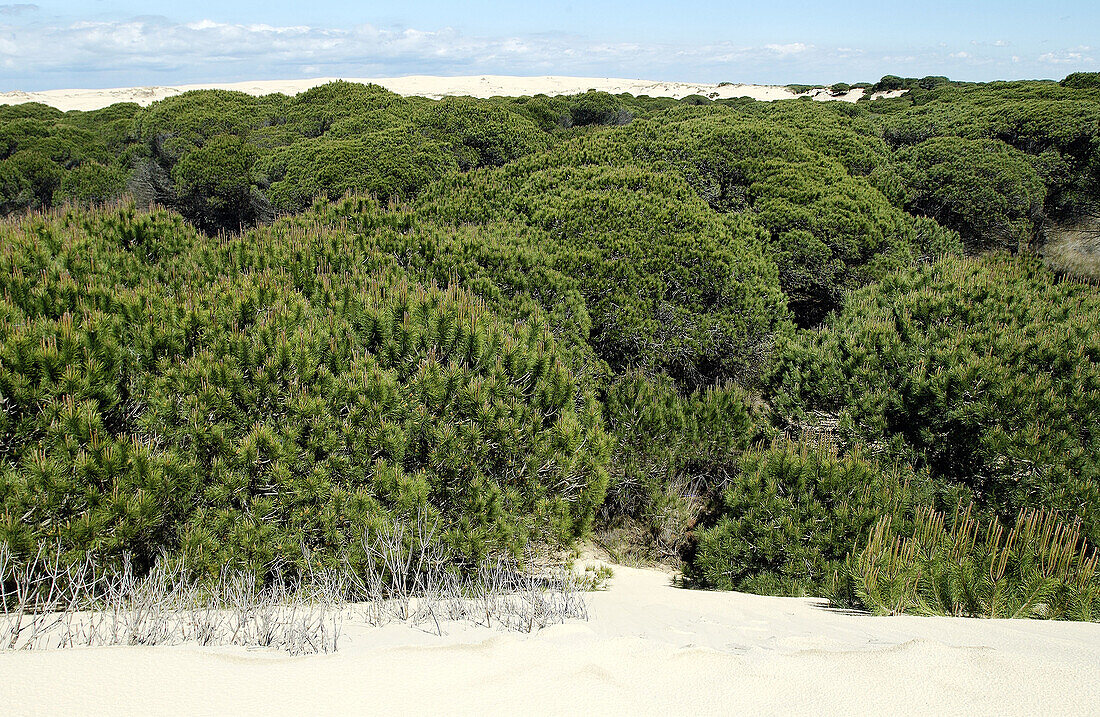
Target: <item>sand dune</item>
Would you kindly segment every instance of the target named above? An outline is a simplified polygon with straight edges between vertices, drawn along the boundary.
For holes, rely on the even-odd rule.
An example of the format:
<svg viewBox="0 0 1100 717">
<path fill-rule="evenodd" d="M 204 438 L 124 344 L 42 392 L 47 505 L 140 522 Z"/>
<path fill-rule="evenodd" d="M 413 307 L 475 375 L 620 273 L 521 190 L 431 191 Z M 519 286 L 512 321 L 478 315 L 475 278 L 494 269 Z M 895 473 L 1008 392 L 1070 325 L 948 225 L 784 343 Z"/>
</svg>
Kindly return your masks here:
<svg viewBox="0 0 1100 717">
<path fill-rule="evenodd" d="M 340 78 L 354 82 L 378 84 L 401 95 L 440 98 L 444 96 L 466 95 L 475 97 L 574 94 L 593 89 L 616 93 L 681 98 L 698 94 L 715 99 L 746 97 L 767 101 L 800 97 L 785 87 L 768 85 L 687 83 L 626 79 L 552 76 L 528 77 L 483 75 L 461 77 L 411 76 L 392 78 Z M 202 89 L 225 89 L 260 95 L 278 92 L 293 95 L 339 78 L 313 78 L 304 80 L 283 80 L 103 89 L 67 89 L 36 92 L 13 91 L 0 94 L 0 105 L 38 102 L 64 110 L 92 110 L 120 102 L 134 102 L 144 105 L 191 90 Z M 804 94 L 815 100 L 825 101 L 834 100 L 855 102 L 865 94 L 861 88 L 836 97 L 824 89 L 816 89 Z M 878 93 L 874 97 L 897 96 L 905 91 Z"/>
<path fill-rule="evenodd" d="M 866 714 L 1095 714 L 1100 703 L 1100 625 L 1080 623 L 854 616 L 823 610 L 814 601 L 676 589 L 664 572 L 616 567 L 610 590 L 590 595 L 591 621 L 552 627 L 530 636 L 450 625 L 442 638 L 399 625 L 373 629 L 348 625 L 338 654 L 301 657 L 237 648 L 98 648 L 0 654 L 0 712 L 9 715 L 282 715 L 362 713 L 709 714 L 753 713 Z"/>
</svg>

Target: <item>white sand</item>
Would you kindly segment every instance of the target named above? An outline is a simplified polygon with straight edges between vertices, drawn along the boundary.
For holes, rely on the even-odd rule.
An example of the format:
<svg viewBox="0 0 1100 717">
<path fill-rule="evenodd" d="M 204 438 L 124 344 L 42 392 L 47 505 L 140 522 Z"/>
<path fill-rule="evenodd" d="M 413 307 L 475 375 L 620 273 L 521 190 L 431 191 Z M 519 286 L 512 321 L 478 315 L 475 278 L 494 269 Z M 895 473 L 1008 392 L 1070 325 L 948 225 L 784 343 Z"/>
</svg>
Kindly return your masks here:
<svg viewBox="0 0 1100 717">
<path fill-rule="evenodd" d="M 852 616 L 823 610 L 812 601 L 676 589 L 662 572 L 616 567 L 610 590 L 590 595 L 591 621 L 548 628 L 532 636 L 454 627 L 442 639 L 399 625 L 376 629 L 348 625 L 338 654 L 300 657 L 236 648 L 98 648 L 0 654 L 0 713 L 7 715 L 261 715 L 271 717 L 323 714 L 738 714 L 1097 714 L 1100 709 L 1100 625 L 1081 623 Z"/>
<path fill-rule="evenodd" d="M 591 89 L 619 93 L 679 98 L 699 94 L 715 99 L 746 97 L 767 101 L 800 97 L 785 87 L 768 85 L 687 83 L 624 79 L 551 76 L 529 77 L 483 75 L 459 77 L 411 76 L 392 78 L 341 78 L 353 82 L 378 84 L 401 95 L 437 98 L 445 96 L 466 95 L 475 97 L 578 94 Z M 75 89 L 34 92 L 13 91 L 0 94 L 0 105 L 38 102 L 64 110 L 92 110 L 120 102 L 136 102 L 142 106 L 193 89 L 225 89 L 260 95 L 278 92 L 293 95 L 339 78 L 316 78 L 304 80 L 286 80 L 184 85 L 172 87 L 158 86 L 104 89 Z M 865 94 L 861 88 L 836 97 L 824 89 L 816 89 L 804 94 L 820 101 L 837 100 L 854 102 Z M 874 97 L 897 97 L 905 91 L 876 93 Z"/>
</svg>

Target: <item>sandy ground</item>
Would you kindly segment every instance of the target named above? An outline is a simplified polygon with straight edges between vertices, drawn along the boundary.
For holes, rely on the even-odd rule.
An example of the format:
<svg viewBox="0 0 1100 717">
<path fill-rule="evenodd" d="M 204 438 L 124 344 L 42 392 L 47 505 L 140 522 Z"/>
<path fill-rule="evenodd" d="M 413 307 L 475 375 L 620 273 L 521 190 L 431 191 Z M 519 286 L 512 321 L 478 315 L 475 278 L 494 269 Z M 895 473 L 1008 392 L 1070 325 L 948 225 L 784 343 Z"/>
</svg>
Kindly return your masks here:
<svg viewBox="0 0 1100 717">
<path fill-rule="evenodd" d="M 237 648 L 93 648 L 0 654 L 0 713 L 9 715 L 265 715 L 420 713 L 461 714 L 831 714 L 1083 715 L 1100 713 L 1100 624 L 934 618 L 852 616 L 822 609 L 814 601 L 676 589 L 663 572 L 617 567 L 609 590 L 589 595 L 591 621 L 552 627 L 530 636 L 450 625 L 442 638 L 401 625 L 378 628 L 348 625 L 338 654 L 301 657 Z"/>
<path fill-rule="evenodd" d="M 398 94 L 440 98 L 444 96 L 465 95 L 476 97 L 577 94 L 592 89 L 618 93 L 679 98 L 699 94 L 715 99 L 745 97 L 768 101 L 800 97 L 785 87 L 768 85 L 687 83 L 624 79 L 551 76 L 529 77 L 483 75 L 459 77 L 411 76 L 392 78 L 341 78 L 353 82 L 378 84 Z M 231 83 L 101 89 L 68 89 L 33 92 L 14 91 L 0 94 L 0 104 L 39 102 L 65 111 L 98 109 L 119 102 L 136 102 L 144 106 L 159 100 L 195 89 L 226 89 L 260 95 L 278 92 L 292 95 L 339 78 L 316 78 L 304 80 L 284 80 Z M 816 100 L 856 101 L 865 94 L 861 88 L 836 97 L 823 88 L 804 93 Z M 876 93 L 875 97 L 898 96 L 905 91 Z"/>
</svg>

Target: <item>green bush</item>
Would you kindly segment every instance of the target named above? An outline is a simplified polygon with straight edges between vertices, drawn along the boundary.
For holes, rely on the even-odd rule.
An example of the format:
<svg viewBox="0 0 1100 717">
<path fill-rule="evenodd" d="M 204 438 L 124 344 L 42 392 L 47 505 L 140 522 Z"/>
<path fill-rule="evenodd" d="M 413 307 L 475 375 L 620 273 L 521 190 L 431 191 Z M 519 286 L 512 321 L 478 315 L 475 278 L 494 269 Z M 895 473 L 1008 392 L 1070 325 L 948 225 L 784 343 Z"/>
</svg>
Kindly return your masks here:
<svg viewBox="0 0 1100 717">
<path fill-rule="evenodd" d="M 549 143 L 546 135 L 529 119 L 491 103 L 462 97 L 458 98 L 447 98 L 431 104 L 413 116 L 414 126 L 429 137 L 453 145 L 458 165 L 463 169 L 501 165 L 527 154 L 545 149 Z"/>
<path fill-rule="evenodd" d="M 891 204 L 865 175 L 889 160 L 888 149 L 861 120 L 815 103 L 804 107 L 796 103 L 779 103 L 775 106 L 737 114 L 723 107 L 682 108 L 646 121 L 638 121 L 610 136 L 587 137 L 554 149 L 554 161 L 568 164 L 665 165 L 682 175 L 700 197 L 719 213 L 742 215 L 767 229 L 763 245 L 778 266 L 780 284 L 797 323 L 813 326 L 841 304 L 845 291 L 872 280 L 886 268 L 909 264 L 916 259 L 956 250 L 957 237 L 913 218 Z"/>
<path fill-rule="evenodd" d="M 403 128 L 396 128 L 343 139 L 320 138 L 303 140 L 277 151 L 262 161 L 256 170 L 268 187 L 267 196 L 273 207 L 281 212 L 297 212 L 308 208 L 315 198 L 326 196 L 335 199 L 349 192 L 371 194 L 384 202 L 390 199 L 411 198 L 429 183 L 458 168 L 458 164 L 446 145 L 419 137 Z"/>
<path fill-rule="evenodd" d="M 401 123 L 406 123 L 414 108 L 413 103 L 379 86 L 336 81 L 308 89 L 285 102 L 285 115 L 278 116 L 276 120 L 285 120 L 284 130 L 292 133 L 294 138 L 315 138 L 328 134 L 345 137 L 387 129 Z"/>
<path fill-rule="evenodd" d="M 834 591 L 838 576 L 853 545 L 870 531 L 877 521 L 888 515 L 900 524 L 908 523 L 924 494 L 923 483 L 902 467 L 885 468 L 854 453 L 843 457 L 827 447 L 782 442 L 744 454 L 722 497 L 714 525 L 696 533 L 683 568 L 686 582 L 701 587 L 796 596 Z"/>
<path fill-rule="evenodd" d="M 584 94 L 569 97 L 566 103 L 568 113 L 574 126 L 583 126 L 600 124 L 605 125 L 621 125 L 630 122 L 631 116 L 617 98 L 605 92 L 590 91 Z"/>
<path fill-rule="evenodd" d="M 1100 72 L 1078 72 L 1076 73 L 1071 73 L 1061 80 L 1059 84 L 1064 87 L 1074 89 L 1096 89 L 1100 88 Z"/>
<path fill-rule="evenodd" d="M 635 371 L 618 378 L 607 390 L 604 397 L 605 414 L 613 445 L 608 493 L 600 513 L 601 528 L 608 529 L 639 527 L 640 545 L 627 546 L 640 553 L 664 560 L 675 560 L 706 506 L 721 492 L 737 469 L 739 454 L 753 444 L 760 432 L 759 418 L 750 395 L 732 383 L 712 386 L 684 395 L 667 376 L 649 377 Z"/>
<path fill-rule="evenodd" d="M 553 339 L 537 319 L 522 325 L 502 321 L 460 289 L 426 289 L 391 272 L 331 271 L 324 260 L 352 238 L 327 237 L 288 224 L 212 243 L 169 214 L 141 215 L 125 208 L 109 212 L 75 213 L 3 226 L 0 320 L 0 392 L 6 400 L 0 428 L 0 537 L 26 552 L 37 543 L 60 540 L 68 549 L 110 560 L 128 552 L 138 566 L 147 566 L 160 551 L 183 555 L 197 570 L 229 565 L 263 571 L 303 569 L 303 560 L 325 563 L 355 552 L 363 535 L 386 521 L 428 513 L 458 560 L 474 560 L 490 551 L 519 552 L 527 542 L 562 544 L 587 531 L 606 490 L 607 445 L 597 403 L 558 357 Z"/>
<path fill-rule="evenodd" d="M 909 211 L 931 217 L 941 224 L 957 230 L 970 251 L 1004 248 L 1014 249 L 1031 242 L 1037 224 L 1041 221 L 1045 192 L 1044 184 L 1027 156 L 998 140 L 971 140 L 954 137 L 936 137 L 898 152 L 899 170 L 906 184 L 906 206 Z"/>
<path fill-rule="evenodd" d="M 869 93 L 893 91 L 910 88 L 916 81 L 912 78 L 904 78 L 893 75 L 885 75 L 876 83 L 871 87 Z"/>
<path fill-rule="evenodd" d="M 207 140 L 203 145 L 187 151 L 172 168 L 176 207 L 200 228 L 208 232 L 239 229 L 242 224 L 253 224 L 266 214 L 265 200 L 254 190 L 253 166 L 258 154 L 253 146 L 234 135 L 221 135 Z"/>
<path fill-rule="evenodd" d="M 705 206 L 684 182 L 675 176 L 634 167 L 583 166 L 539 169 L 541 158 L 437 183 L 417 200 L 421 216 L 454 224 L 508 221 L 532 225 L 546 233 L 544 249 L 554 270 L 577 280 L 593 324 L 588 343 L 615 371 L 644 366 L 664 371 L 689 385 L 699 385 L 723 378 L 739 377 L 751 380 L 770 348 L 774 333 L 785 325 L 785 309 L 772 263 L 760 252 L 760 229 L 744 217 L 725 223 Z"/>
<path fill-rule="evenodd" d="M 817 332 L 802 332 L 778 345 L 772 375 L 772 407 L 784 427 L 812 420 L 816 414 L 835 416 L 846 444 L 875 446 L 929 471 L 944 499 L 935 507 L 951 509 L 963 488 L 982 510 L 1008 522 L 1024 507 L 1045 507 L 1082 521 L 1085 535 L 1094 543 L 1100 536 L 1100 472 L 1095 457 L 1100 451 L 1100 343 L 1094 328 L 1100 321 L 1100 295 L 1094 286 L 1060 279 L 1032 258 L 993 256 L 980 259 L 945 258 L 930 266 L 902 270 L 852 295 L 843 310 Z"/>
</svg>

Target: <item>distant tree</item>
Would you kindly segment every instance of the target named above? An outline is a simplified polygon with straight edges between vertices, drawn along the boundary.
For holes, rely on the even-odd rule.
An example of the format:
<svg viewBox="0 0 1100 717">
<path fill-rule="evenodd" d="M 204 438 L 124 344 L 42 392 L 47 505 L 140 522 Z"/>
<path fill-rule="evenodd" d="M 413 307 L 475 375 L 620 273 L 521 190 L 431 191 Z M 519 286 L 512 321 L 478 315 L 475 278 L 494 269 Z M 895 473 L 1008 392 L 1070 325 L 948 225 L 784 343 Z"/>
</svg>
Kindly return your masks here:
<svg viewBox="0 0 1100 717">
<path fill-rule="evenodd" d="M 60 182 L 59 195 L 63 199 L 86 203 L 103 203 L 120 196 L 124 191 L 128 174 L 117 166 L 107 166 L 94 162 L 90 162 L 81 165 L 66 173 Z"/>
<path fill-rule="evenodd" d="M 598 124 L 609 125 L 622 125 L 630 121 L 631 117 L 618 98 L 606 92 L 590 91 L 571 98 L 567 105 L 574 126 L 582 126 Z"/>
<path fill-rule="evenodd" d="M 1059 84 L 1064 87 L 1074 89 L 1100 89 L 1100 72 L 1077 72 L 1066 76 Z"/>
<path fill-rule="evenodd" d="M 176 201 L 182 213 L 206 231 L 235 230 L 242 225 L 255 222 L 262 213 L 262 202 L 253 190 L 252 169 L 257 157 L 257 150 L 238 136 L 223 135 L 211 139 L 202 146 L 185 153 L 172 170 Z"/>
<path fill-rule="evenodd" d="M 52 206 L 55 193 L 60 186 L 65 170 L 38 150 L 21 150 L 0 162 L 0 213 L 6 214 L 15 211 L 31 208 L 40 208 Z"/>
<path fill-rule="evenodd" d="M 462 169 L 501 165 L 526 154 L 546 148 L 548 143 L 547 137 L 530 119 L 496 104 L 463 97 L 454 97 L 435 102 L 415 115 L 413 119 L 414 126 L 430 138 L 451 144 L 455 151 L 457 162 Z"/>
<path fill-rule="evenodd" d="M 871 92 L 880 92 L 900 90 L 909 88 L 914 81 L 910 78 L 904 78 L 892 75 L 885 75 L 876 83 L 871 88 Z"/>
<path fill-rule="evenodd" d="M 942 224 L 957 230 L 971 252 L 995 248 L 1016 248 L 1032 239 L 1035 228 L 1041 219 L 1046 190 L 1041 179 L 1026 155 L 997 140 L 972 140 L 955 137 L 938 137 L 899 151 L 898 156 L 902 174 L 907 184 L 907 207 L 910 211 L 932 217 Z"/>
</svg>

